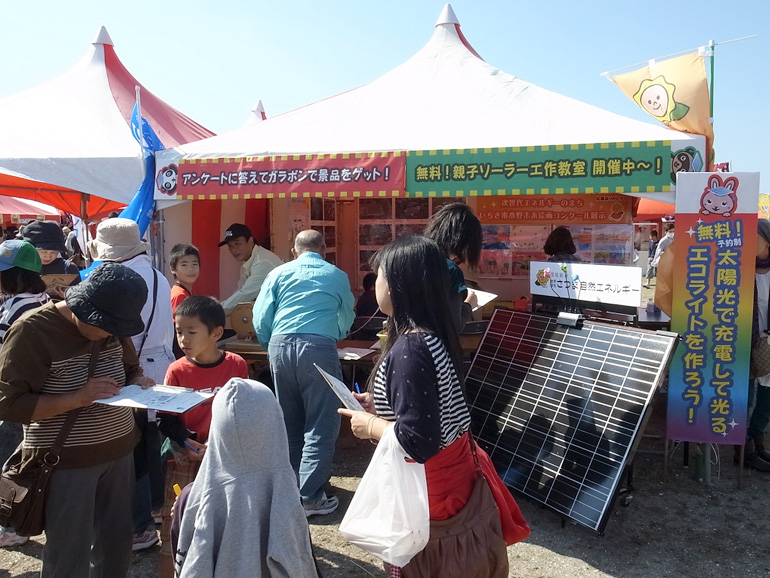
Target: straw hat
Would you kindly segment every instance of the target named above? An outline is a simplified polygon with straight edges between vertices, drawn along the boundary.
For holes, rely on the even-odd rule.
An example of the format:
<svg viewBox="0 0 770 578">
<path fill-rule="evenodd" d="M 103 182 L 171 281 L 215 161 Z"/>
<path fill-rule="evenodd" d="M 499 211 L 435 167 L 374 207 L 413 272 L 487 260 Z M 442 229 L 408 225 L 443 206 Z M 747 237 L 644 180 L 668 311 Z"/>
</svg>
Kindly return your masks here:
<svg viewBox="0 0 770 578">
<path fill-rule="evenodd" d="M 137 223 L 129 219 L 121 218 L 111 218 L 103 221 L 97 226 L 96 238 L 88 243 L 88 249 L 92 259 L 103 261 L 122 262 L 150 250 L 150 244 L 141 240 Z"/>
</svg>

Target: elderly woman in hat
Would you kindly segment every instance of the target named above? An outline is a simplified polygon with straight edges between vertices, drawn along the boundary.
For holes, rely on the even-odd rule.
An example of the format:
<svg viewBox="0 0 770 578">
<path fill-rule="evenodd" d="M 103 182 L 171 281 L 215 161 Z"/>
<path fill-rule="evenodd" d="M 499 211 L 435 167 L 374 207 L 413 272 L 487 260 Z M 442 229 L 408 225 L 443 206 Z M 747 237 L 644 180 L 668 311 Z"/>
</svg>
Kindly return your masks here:
<svg viewBox="0 0 770 578">
<path fill-rule="evenodd" d="M 22 462 L 40 459 L 50 448 L 70 411 L 79 410 L 61 451 L 60 459 L 49 481 L 45 520 L 46 545 L 43 550 L 43 577 L 73 576 L 126 576 L 131 557 L 131 499 L 134 484 L 132 450 L 138 439 L 132 409 L 93 403 L 117 394 L 120 387 L 128 383 L 150 385 L 152 380 L 143 376 L 131 342 L 127 337 L 142 331 L 141 308 L 147 297 L 147 286 L 138 274 L 118 264 L 107 263 L 97 267 L 87 280 L 67 290 L 65 300 L 46 304 L 18 320 L 8 329 L 0 356 L 0 419 L 24 423 L 24 443 L 16 450 Z M 96 368 L 89 372 L 92 359 Z"/>
<path fill-rule="evenodd" d="M 35 220 L 24 226 L 21 232 L 22 239 L 28 242 L 37 250 L 42 264 L 41 275 L 75 275 L 70 280 L 66 280 L 63 284 L 50 284 L 47 291 L 53 298 L 63 298 L 66 285 L 74 285 L 80 281 L 78 266 L 71 261 L 63 258 L 67 253 L 61 228 L 55 221 L 49 221 Z"/>
<path fill-rule="evenodd" d="M 105 262 L 118 262 L 139 274 L 148 286 L 148 297 L 141 311 L 144 330 L 131 335 L 144 373 L 157 383 L 163 383 L 168 366 L 175 360 L 173 349 L 174 331 L 169 282 L 163 274 L 152 266 L 149 243 L 142 241 L 137 223 L 127 218 L 107 218 L 98 225 L 95 239 L 87 243 L 91 258 Z M 162 465 L 160 454 L 160 435 L 157 429 L 154 410 L 136 412 L 137 423 L 142 433 L 142 438 L 135 451 L 137 486 L 134 515 L 134 549 L 138 550 L 150 547 L 158 541 L 152 510 L 160 508 L 164 502 Z"/>
<path fill-rule="evenodd" d="M 78 266 L 68 260 L 65 260 L 63 256 L 67 254 L 64 237 L 61 227 L 55 221 L 46 221 L 36 220 L 31 222 L 23 228 L 23 239 L 33 245 L 38 252 L 42 263 L 41 275 L 56 274 L 79 274 Z"/>
</svg>

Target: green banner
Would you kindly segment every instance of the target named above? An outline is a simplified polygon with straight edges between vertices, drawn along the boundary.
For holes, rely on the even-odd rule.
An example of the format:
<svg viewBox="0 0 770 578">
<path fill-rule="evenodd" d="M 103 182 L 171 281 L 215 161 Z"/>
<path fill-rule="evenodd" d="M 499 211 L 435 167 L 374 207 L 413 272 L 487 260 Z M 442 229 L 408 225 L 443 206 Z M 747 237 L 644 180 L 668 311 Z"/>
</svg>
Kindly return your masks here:
<svg viewBox="0 0 770 578">
<path fill-rule="evenodd" d="M 406 195 L 413 197 L 440 196 L 473 196 L 664 192 L 672 191 L 671 174 L 671 141 L 641 141 L 634 142 L 467 149 L 424 151 L 408 151 L 407 163 Z"/>
</svg>

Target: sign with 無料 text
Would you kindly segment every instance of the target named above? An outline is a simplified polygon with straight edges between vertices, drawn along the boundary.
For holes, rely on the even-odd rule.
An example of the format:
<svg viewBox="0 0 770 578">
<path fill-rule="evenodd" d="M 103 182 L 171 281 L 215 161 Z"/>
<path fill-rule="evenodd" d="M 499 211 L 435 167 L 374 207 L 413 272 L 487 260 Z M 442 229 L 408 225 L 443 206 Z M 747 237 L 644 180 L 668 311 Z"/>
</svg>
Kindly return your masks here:
<svg viewBox="0 0 770 578">
<path fill-rule="evenodd" d="M 671 190 L 671 141 L 642 141 L 632 142 L 489 148 L 408 151 L 406 187 L 408 196 L 471 196 L 621 193 L 666 192 Z"/>
<path fill-rule="evenodd" d="M 677 187 L 675 241 L 666 251 L 673 251 L 672 330 L 680 334 L 681 339 L 669 370 L 667 433 L 669 439 L 707 443 L 744 444 L 746 431 L 749 366 L 752 335 L 759 173 L 683 173 L 678 175 Z"/>
</svg>

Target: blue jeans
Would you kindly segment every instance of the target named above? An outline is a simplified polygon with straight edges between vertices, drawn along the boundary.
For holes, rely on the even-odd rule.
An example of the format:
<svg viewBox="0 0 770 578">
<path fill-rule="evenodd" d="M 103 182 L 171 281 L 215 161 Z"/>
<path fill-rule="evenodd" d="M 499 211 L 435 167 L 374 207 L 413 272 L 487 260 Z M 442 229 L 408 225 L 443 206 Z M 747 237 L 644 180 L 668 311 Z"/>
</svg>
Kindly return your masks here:
<svg viewBox="0 0 770 578">
<path fill-rule="evenodd" d="M 311 334 L 288 334 L 272 336 L 268 348 L 270 366 L 277 398 L 282 409 L 286 426 L 292 467 L 299 477 L 300 492 L 304 505 L 310 506 L 317 505 L 324 497 L 324 486 L 330 477 L 333 456 L 341 420 L 337 410 L 341 405 L 338 399 L 314 365 L 315 364 L 342 380 L 342 374 L 335 341 L 327 337 Z"/>
</svg>

